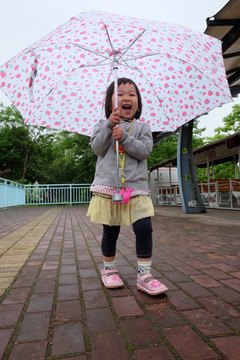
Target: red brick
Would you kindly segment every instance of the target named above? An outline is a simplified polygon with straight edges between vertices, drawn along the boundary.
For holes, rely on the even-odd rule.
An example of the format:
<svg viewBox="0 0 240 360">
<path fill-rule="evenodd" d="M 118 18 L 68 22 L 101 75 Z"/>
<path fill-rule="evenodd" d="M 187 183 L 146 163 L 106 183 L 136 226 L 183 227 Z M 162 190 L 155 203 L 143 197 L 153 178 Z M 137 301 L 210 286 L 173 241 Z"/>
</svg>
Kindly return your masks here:
<svg viewBox="0 0 240 360">
<path fill-rule="evenodd" d="M 17 323 L 18 319 L 23 308 L 23 304 L 5 304 L 7 305 L 1 304 L 0 307 L 0 327 L 8 327 Z"/>
<path fill-rule="evenodd" d="M 24 287 L 26 288 L 17 288 L 10 290 L 10 291 L 5 298 L 2 303 L 3 304 L 9 304 L 24 303 L 26 300 L 28 296 L 30 289 L 30 288 L 26 287 L 28 288 Z"/>
<path fill-rule="evenodd" d="M 212 296 L 210 297 L 205 297 L 200 299 L 201 302 L 208 310 L 221 319 L 230 318 L 239 318 L 239 312 L 236 310 L 231 306 L 225 303 L 216 297 Z"/>
<path fill-rule="evenodd" d="M 58 302 L 56 308 L 55 322 L 59 322 L 76 321 L 80 321 L 81 319 L 81 309 L 79 300 L 75 300 L 77 301 L 70 301 Z"/>
<path fill-rule="evenodd" d="M 236 304 L 236 305 L 240 304 L 240 293 L 238 293 L 235 291 L 229 288 L 225 287 L 218 287 L 213 289 L 214 293 L 216 294 L 225 301 L 230 304 Z"/>
<path fill-rule="evenodd" d="M 179 287 L 184 290 L 184 291 L 188 293 L 193 297 L 198 298 L 196 297 L 208 296 L 212 294 L 209 291 L 198 284 L 195 284 L 197 283 L 190 281 L 192 282 L 188 282 L 179 284 Z"/>
<path fill-rule="evenodd" d="M 154 346 L 159 345 L 163 342 L 162 341 L 159 334 L 156 331 L 151 323 L 145 318 L 140 317 L 142 318 L 122 319 L 121 323 L 125 332 L 130 343 L 137 347 Z"/>
<path fill-rule="evenodd" d="M 143 315 L 143 313 L 141 309 L 133 296 L 125 296 L 127 297 L 123 297 L 113 298 L 112 300 L 116 311 L 119 317 L 120 316 L 132 316 Z"/>
<path fill-rule="evenodd" d="M 52 356 L 67 354 L 72 354 L 86 351 L 85 348 L 84 341 L 82 327 L 80 323 L 69 323 L 64 325 L 58 325 L 54 327 L 53 337 L 52 350 Z"/>
<path fill-rule="evenodd" d="M 84 291 L 83 293 L 85 304 L 86 309 L 108 306 L 108 303 L 104 293 L 103 290 L 92 290 L 90 291 Z"/>
<path fill-rule="evenodd" d="M 34 294 L 36 295 L 32 295 L 32 296 L 30 299 L 29 306 L 28 304 L 27 312 L 34 312 L 47 311 L 51 311 L 52 309 L 53 298 L 53 294 Z"/>
<path fill-rule="evenodd" d="M 222 280 L 221 282 L 227 286 L 237 291 L 240 291 L 240 280 L 238 279 L 230 279 L 226 280 Z"/>
<path fill-rule="evenodd" d="M 237 269 L 224 263 L 215 263 L 217 264 L 213 264 L 211 265 L 223 271 L 224 272 L 232 272 L 236 270 Z"/>
<path fill-rule="evenodd" d="M 36 284 L 34 291 L 34 293 L 53 293 L 55 289 L 56 281 L 53 279 L 39 279 Z"/>
<path fill-rule="evenodd" d="M 85 290 L 92 290 L 101 289 L 102 287 L 102 286 L 98 278 L 85 278 L 83 279 L 82 280 L 82 289 Z"/>
<path fill-rule="evenodd" d="M 157 347 L 153 348 L 138 350 L 135 351 L 136 357 L 137 360 L 175 360 L 175 358 L 170 351 L 166 346 L 160 346 L 162 347 Z"/>
<path fill-rule="evenodd" d="M 75 274 L 61 274 L 59 280 L 59 284 L 62 285 L 69 285 L 78 284 L 78 282 L 77 275 Z"/>
<path fill-rule="evenodd" d="M 197 303 L 184 293 L 181 291 L 168 291 L 167 294 L 168 298 L 173 305 L 179 310 L 183 310 L 200 308 L 200 307 Z"/>
<path fill-rule="evenodd" d="M 35 342 L 19 344 L 15 344 L 10 355 L 9 360 L 24 360 L 28 359 L 35 360 L 45 360 L 46 358 L 46 352 L 47 344 L 44 340 L 40 342 Z"/>
<path fill-rule="evenodd" d="M 92 353 L 92 360 L 125 360 L 129 360 L 130 356 L 127 351 L 124 343 L 119 333 L 115 333 L 113 334 L 103 334 L 93 337 L 91 337 Z"/>
<path fill-rule="evenodd" d="M 112 313 L 109 308 L 99 308 L 101 309 L 97 309 L 87 310 L 87 320 L 89 329 L 91 334 L 94 334 L 106 332 L 117 331 L 117 326 L 114 320 Z"/>
<path fill-rule="evenodd" d="M 160 303 L 151 304 L 146 306 L 145 308 L 153 320 L 156 325 L 161 328 L 166 327 L 179 326 L 184 324 L 182 320 L 178 315 L 177 312 L 170 308 L 168 304 L 163 302 L 158 302 Z"/>
<path fill-rule="evenodd" d="M 50 317 L 51 313 L 37 313 L 39 314 L 33 313 L 27 313 L 24 317 L 23 321 L 21 325 L 20 331 L 17 338 L 17 341 L 23 342 L 24 341 L 29 341 L 27 342 L 34 341 L 43 340 L 47 339 L 49 326 Z"/>
<path fill-rule="evenodd" d="M 219 358 L 215 352 L 199 337 L 197 335 L 194 331 L 186 326 L 179 327 L 168 329 L 164 329 L 163 332 L 176 351 L 177 351 L 184 360 L 211 360 Z"/>
<path fill-rule="evenodd" d="M 223 324 L 212 315 L 209 314 L 209 313 L 202 309 L 198 310 L 188 311 L 183 312 L 183 315 L 199 330 L 206 336 L 214 335 L 229 334 L 233 332 Z"/>
<path fill-rule="evenodd" d="M 2 360 L 2 357 L 5 351 L 7 345 L 12 335 L 13 331 L 13 329 L 0 329 L 0 357 Z"/>
<path fill-rule="evenodd" d="M 79 299 L 79 290 L 78 285 L 62 285 L 58 287 L 58 292 L 57 301 L 64 300 L 68 300 Z"/>
<path fill-rule="evenodd" d="M 211 340 L 220 351 L 225 355 L 226 359 L 235 360 L 239 360 L 240 348 L 240 340 L 239 336 L 230 337 L 227 337 L 212 339 Z"/>
<path fill-rule="evenodd" d="M 190 277 L 198 283 L 204 287 L 209 288 L 221 286 L 221 284 L 217 281 L 213 279 L 206 275 L 194 275 Z"/>
</svg>

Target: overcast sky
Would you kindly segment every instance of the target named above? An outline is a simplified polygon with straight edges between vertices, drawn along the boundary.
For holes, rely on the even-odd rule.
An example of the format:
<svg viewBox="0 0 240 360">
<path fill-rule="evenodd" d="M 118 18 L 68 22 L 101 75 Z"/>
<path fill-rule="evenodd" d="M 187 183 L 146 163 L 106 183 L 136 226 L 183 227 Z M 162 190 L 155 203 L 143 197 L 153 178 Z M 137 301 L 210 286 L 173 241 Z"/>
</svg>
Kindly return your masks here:
<svg viewBox="0 0 240 360">
<path fill-rule="evenodd" d="M 214 15 L 229 1 L 225 0 L 124 0 L 118 1 L 110 0 L 42 0 L 38 1 L 30 0 L 2 0 L 1 4 L 0 27 L 0 64 L 2 64 L 37 40 L 82 11 L 97 10 L 109 12 L 146 19 L 160 21 L 165 21 L 180 24 L 202 32 L 206 30 L 206 18 Z M 222 118 L 231 112 L 234 103 L 240 103 L 240 98 L 236 98 L 234 102 L 217 109 L 212 110 L 207 116 L 202 116 L 200 122 L 200 127 L 206 127 L 205 136 L 212 136 L 214 133 L 213 129 L 222 125 Z M 0 101 L 7 105 L 11 103 L 0 89 Z"/>
</svg>

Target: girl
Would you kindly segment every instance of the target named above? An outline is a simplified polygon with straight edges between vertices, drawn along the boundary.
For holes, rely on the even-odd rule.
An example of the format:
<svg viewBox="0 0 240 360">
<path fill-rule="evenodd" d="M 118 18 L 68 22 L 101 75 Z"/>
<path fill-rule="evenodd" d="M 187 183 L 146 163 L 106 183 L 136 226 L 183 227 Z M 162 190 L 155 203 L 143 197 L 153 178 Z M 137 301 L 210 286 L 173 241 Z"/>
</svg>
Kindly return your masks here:
<svg viewBox="0 0 240 360">
<path fill-rule="evenodd" d="M 114 108 L 114 82 L 107 88 L 105 107 L 106 120 L 101 120 L 95 125 L 91 139 L 91 148 L 98 157 L 94 180 L 91 187 L 93 194 L 87 213 L 91 221 L 103 224 L 103 233 L 101 247 L 103 256 L 104 268 L 101 272 L 103 284 L 108 288 L 116 288 L 124 285 L 118 273 L 115 257 L 116 251 L 116 245 L 121 225 L 132 225 L 136 238 L 136 248 L 138 267 L 137 288 L 151 295 L 155 295 L 168 291 L 167 287 L 151 276 L 152 240 L 152 227 L 151 218 L 154 214 L 154 208 L 148 190 L 147 159 L 151 152 L 153 144 L 151 130 L 148 124 L 136 120 L 140 118 L 142 107 L 141 96 L 137 86 L 132 80 L 125 78 L 118 78 L 118 106 Z M 119 141 L 119 175 L 122 188 L 131 193 L 130 201 L 126 203 L 114 203 L 111 196 L 116 194 L 116 160 L 115 141 Z"/>
</svg>

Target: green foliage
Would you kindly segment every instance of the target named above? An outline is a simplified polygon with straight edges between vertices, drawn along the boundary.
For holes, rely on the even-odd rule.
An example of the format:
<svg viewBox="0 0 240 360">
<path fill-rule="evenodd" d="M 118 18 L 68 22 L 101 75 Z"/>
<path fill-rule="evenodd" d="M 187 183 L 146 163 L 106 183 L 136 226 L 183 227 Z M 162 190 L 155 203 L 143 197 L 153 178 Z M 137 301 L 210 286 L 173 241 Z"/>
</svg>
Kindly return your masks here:
<svg viewBox="0 0 240 360">
<path fill-rule="evenodd" d="M 90 138 L 86 136 L 62 131 L 61 132 L 39 127 L 26 126 L 21 115 L 14 106 L 5 107 L 0 102 L 0 170 L 9 169 L 11 172 L 7 174 L 8 179 L 18 181 L 24 183 L 32 183 L 37 182 L 42 184 L 51 183 L 91 183 L 93 179 L 94 175 L 97 157 L 92 151 L 90 145 Z M 216 135 L 212 138 L 203 138 L 202 133 L 205 129 L 198 127 L 198 121 L 194 121 L 193 126 L 193 148 L 199 147 L 205 143 L 215 140 L 234 132 L 240 131 L 240 105 L 234 105 L 232 113 L 223 119 L 225 126 L 215 129 Z M 154 146 L 148 161 L 149 168 L 161 162 L 177 156 L 178 134 L 173 134 Z M 234 170 L 232 162 L 214 166 L 215 179 L 227 178 L 234 178 Z M 198 168 L 197 170 L 198 180 L 203 182 L 207 181 L 207 170 Z"/>
<path fill-rule="evenodd" d="M 177 156 L 178 138 L 178 134 L 174 134 L 172 135 L 167 137 L 160 142 L 154 145 L 152 153 L 149 158 L 148 161 L 148 167 L 149 169 L 153 166 L 161 162 L 165 161 L 169 159 Z M 199 128 L 198 126 L 199 122 L 198 121 L 194 121 L 193 126 L 193 148 L 199 147 L 200 146 L 204 144 L 204 139 L 201 138 L 202 132 L 205 131 L 205 128 Z"/>
</svg>

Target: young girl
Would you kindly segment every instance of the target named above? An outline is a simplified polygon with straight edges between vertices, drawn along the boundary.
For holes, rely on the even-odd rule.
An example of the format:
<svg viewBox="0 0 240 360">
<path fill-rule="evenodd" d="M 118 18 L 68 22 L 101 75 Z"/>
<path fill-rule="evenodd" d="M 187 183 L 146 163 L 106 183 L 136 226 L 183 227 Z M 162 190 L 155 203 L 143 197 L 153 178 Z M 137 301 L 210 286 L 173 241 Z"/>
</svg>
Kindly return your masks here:
<svg viewBox="0 0 240 360">
<path fill-rule="evenodd" d="M 104 285 L 108 288 L 116 288 L 124 285 L 119 275 L 115 258 L 116 252 L 116 245 L 121 225 L 132 225 L 136 238 L 136 248 L 138 267 L 137 288 L 151 295 L 155 295 L 168 291 L 167 287 L 151 276 L 152 239 L 152 227 L 151 218 L 154 214 L 154 210 L 148 189 L 147 159 L 151 152 L 153 144 L 150 126 L 146 123 L 137 121 L 140 117 L 142 108 L 141 97 L 138 87 L 132 80 L 121 77 L 118 81 L 118 106 L 114 108 L 114 82 L 107 88 L 105 107 L 106 120 L 101 120 L 95 125 L 91 139 L 91 148 L 98 157 L 94 180 L 91 187 L 93 194 L 87 213 L 91 221 L 103 224 L 103 233 L 101 247 L 103 256 L 104 268 L 101 272 Z M 114 203 L 111 196 L 116 194 L 116 154 L 115 141 L 119 141 L 119 169 L 120 187 L 131 193 L 129 203 Z"/>
</svg>

